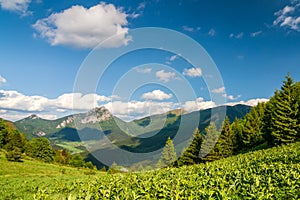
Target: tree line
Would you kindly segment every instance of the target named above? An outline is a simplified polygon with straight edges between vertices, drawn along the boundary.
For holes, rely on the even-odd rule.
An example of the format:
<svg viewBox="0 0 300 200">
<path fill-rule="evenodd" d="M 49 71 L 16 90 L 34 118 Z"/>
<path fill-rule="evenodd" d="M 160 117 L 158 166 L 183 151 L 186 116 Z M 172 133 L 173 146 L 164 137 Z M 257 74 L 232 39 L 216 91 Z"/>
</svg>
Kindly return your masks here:
<svg viewBox="0 0 300 200">
<path fill-rule="evenodd" d="M 25 135 L 21 133 L 13 127 L 8 126 L 7 122 L 0 118 L 0 147 L 5 153 L 5 155 L 8 161 L 14 161 L 18 162 L 23 160 L 21 159 L 25 157 L 30 157 L 44 162 L 51 163 L 57 163 L 65 165 L 70 165 L 74 167 L 84 167 L 93 169 L 96 167 L 90 162 L 85 162 L 83 158 L 80 154 L 71 155 L 69 151 L 65 149 L 54 149 L 48 139 L 43 137 L 39 138 L 34 138 L 30 141 L 26 139 Z"/>
<path fill-rule="evenodd" d="M 198 129 L 194 131 L 193 138 L 188 147 L 182 152 L 181 156 L 177 159 L 172 140 L 169 138 L 163 151 L 160 159 L 158 163 L 158 167 L 171 166 L 176 166 L 189 165 L 208 162 L 224 158 L 244 152 L 285 144 L 292 143 L 300 139 L 300 82 L 295 83 L 289 73 L 285 78 L 280 89 L 276 91 L 267 103 L 258 103 L 258 105 L 252 108 L 248 114 L 242 119 L 237 119 L 231 123 L 227 116 L 225 119 L 219 131 L 212 121 L 201 134 Z"/>
</svg>

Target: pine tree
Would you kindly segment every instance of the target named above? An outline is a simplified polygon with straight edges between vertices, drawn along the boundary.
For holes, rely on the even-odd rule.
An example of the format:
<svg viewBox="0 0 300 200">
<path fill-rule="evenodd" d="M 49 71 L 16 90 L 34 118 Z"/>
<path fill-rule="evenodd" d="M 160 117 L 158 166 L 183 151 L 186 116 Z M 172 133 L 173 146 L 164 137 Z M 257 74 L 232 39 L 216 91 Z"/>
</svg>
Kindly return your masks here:
<svg viewBox="0 0 300 200">
<path fill-rule="evenodd" d="M 218 149 L 216 148 L 216 144 L 218 140 L 218 138 L 220 134 L 217 130 L 217 129 L 214 123 L 212 122 L 211 121 L 210 125 L 205 128 L 205 138 L 201 146 L 200 152 L 200 156 L 201 162 L 208 162 L 220 159 L 220 155 Z"/>
<path fill-rule="evenodd" d="M 198 129 L 197 128 L 194 132 L 193 139 L 189 146 L 183 153 L 180 157 L 178 161 L 178 166 L 187 165 L 191 165 L 196 164 L 200 162 L 199 152 L 200 152 L 201 145 L 203 141 L 203 137 Z"/>
<path fill-rule="evenodd" d="M 289 143 L 294 142 L 298 138 L 299 124 L 298 118 L 299 114 L 299 106 L 297 101 L 293 93 L 294 90 L 293 87 L 294 84 L 292 79 L 288 73 L 284 82 L 283 80 L 283 85 L 280 91 L 276 91 L 274 95 L 269 102 L 266 109 L 266 116 L 264 120 L 265 122 L 264 129 L 267 134 L 267 138 L 270 144 L 276 144 L 274 145 Z"/>
<path fill-rule="evenodd" d="M 162 152 L 162 154 L 157 164 L 158 169 L 159 168 L 166 167 L 174 163 L 177 159 L 177 158 L 173 142 L 172 141 L 169 136 L 166 142 L 166 144 Z"/>
</svg>

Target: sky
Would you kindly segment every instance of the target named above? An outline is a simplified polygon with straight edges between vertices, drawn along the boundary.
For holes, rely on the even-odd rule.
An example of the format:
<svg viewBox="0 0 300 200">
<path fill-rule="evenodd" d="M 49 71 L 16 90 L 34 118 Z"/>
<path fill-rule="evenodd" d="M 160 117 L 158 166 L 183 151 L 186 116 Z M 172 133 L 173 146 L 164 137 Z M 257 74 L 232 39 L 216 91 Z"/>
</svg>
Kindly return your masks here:
<svg viewBox="0 0 300 200">
<path fill-rule="evenodd" d="M 138 1 L 128 0 L 99 1 L 73 0 L 64 1 L 44 0 L 0 0 L 0 118 L 15 121 L 34 114 L 46 119 L 55 119 L 72 113 L 82 112 L 97 106 L 105 106 L 115 115 L 126 121 L 179 108 L 191 111 L 213 107 L 220 104 L 212 97 L 217 94 L 229 105 L 240 104 L 255 105 L 261 101 L 267 101 L 279 87 L 289 71 L 295 81 L 300 81 L 300 0 L 249 0 L 245 1 L 235 0 L 161 0 Z M 93 71 L 90 76 L 97 75 L 99 79 L 93 91 L 76 91 L 76 83 L 83 67 L 89 62 L 94 52 L 98 52 L 99 60 L 95 61 L 95 67 L 103 68 L 104 61 L 99 58 L 118 52 L 137 41 L 134 31 L 145 27 L 154 27 L 163 28 L 183 35 L 202 46 L 221 76 L 223 84 L 215 88 L 211 84 L 217 78 L 207 73 L 208 64 L 204 62 L 196 66 L 185 56 L 168 51 L 164 47 L 153 49 L 143 49 L 127 53 L 114 60 L 100 77 Z M 189 45 L 185 41 L 173 40 L 173 45 Z M 157 36 L 158 41 L 167 41 L 172 37 Z M 191 51 L 187 54 L 197 56 L 197 52 Z M 85 77 L 85 81 L 92 82 L 91 77 Z M 188 86 L 192 89 L 193 95 L 189 94 Z M 148 36 L 142 39 L 147 42 Z"/>
</svg>

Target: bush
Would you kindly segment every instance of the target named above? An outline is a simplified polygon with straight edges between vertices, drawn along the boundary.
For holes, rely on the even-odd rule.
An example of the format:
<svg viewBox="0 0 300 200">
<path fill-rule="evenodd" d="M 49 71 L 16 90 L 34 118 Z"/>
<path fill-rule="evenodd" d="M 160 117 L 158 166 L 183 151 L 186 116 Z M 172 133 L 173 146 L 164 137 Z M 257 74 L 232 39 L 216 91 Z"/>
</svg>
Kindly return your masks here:
<svg viewBox="0 0 300 200">
<path fill-rule="evenodd" d="M 21 150 L 20 149 L 16 147 L 17 148 L 15 148 L 12 150 L 7 152 L 6 155 L 7 160 L 10 161 L 19 162 L 21 160 L 22 154 Z"/>
</svg>

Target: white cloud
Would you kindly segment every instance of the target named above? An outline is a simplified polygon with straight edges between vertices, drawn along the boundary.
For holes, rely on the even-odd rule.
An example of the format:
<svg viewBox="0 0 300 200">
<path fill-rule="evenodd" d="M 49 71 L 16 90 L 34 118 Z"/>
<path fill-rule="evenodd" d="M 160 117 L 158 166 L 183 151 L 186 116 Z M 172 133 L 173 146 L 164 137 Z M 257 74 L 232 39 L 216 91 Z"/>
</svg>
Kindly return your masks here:
<svg viewBox="0 0 300 200">
<path fill-rule="evenodd" d="M 209 30 L 208 35 L 211 36 L 215 36 L 216 34 L 216 32 L 213 28 Z"/>
<path fill-rule="evenodd" d="M 178 57 L 178 55 L 174 55 L 170 57 L 170 61 L 173 61 L 177 59 Z"/>
<path fill-rule="evenodd" d="M 269 100 L 270 99 L 262 98 L 258 98 L 256 99 L 251 99 L 247 101 L 233 102 L 227 103 L 226 105 L 232 106 L 240 104 L 251 106 L 255 106 L 259 103 L 268 102 Z"/>
<path fill-rule="evenodd" d="M 282 14 L 286 15 L 287 14 L 293 12 L 294 12 L 295 8 L 291 6 L 287 6 L 283 8 L 285 9 L 282 10 Z"/>
<path fill-rule="evenodd" d="M 201 97 L 198 98 L 194 101 L 186 101 L 183 105 L 183 109 L 189 112 L 197 111 L 200 110 L 204 110 L 206 109 L 215 107 L 217 105 L 214 102 L 210 101 L 203 101 L 205 100 Z"/>
<path fill-rule="evenodd" d="M 202 72 L 201 68 L 196 68 L 192 67 L 194 68 L 184 69 L 183 74 L 184 76 L 195 77 L 200 77 L 202 76 Z"/>
<path fill-rule="evenodd" d="M 262 31 L 256 31 L 258 32 L 254 32 L 249 35 L 252 37 L 256 37 L 262 34 Z"/>
<path fill-rule="evenodd" d="M 97 106 L 102 102 L 106 102 L 111 100 L 111 98 L 95 94 L 88 94 L 84 95 L 79 93 L 72 93 L 64 94 L 55 99 L 49 99 L 45 97 L 41 96 L 27 96 L 16 91 L 10 91 L 0 90 L 0 109 L 15 110 L 30 112 L 39 112 L 46 111 L 54 109 L 55 110 L 59 109 L 70 110 L 74 109 L 77 110 L 88 110 L 93 108 Z"/>
<path fill-rule="evenodd" d="M 298 31 L 300 32 L 300 15 L 299 17 L 300 9 L 300 3 L 293 5 L 288 5 L 286 6 L 282 9 L 276 12 L 275 13 L 274 15 L 278 17 L 273 21 L 273 26 L 279 26 L 279 27 L 288 29 Z M 299 1 L 294 1 L 297 2 Z"/>
<path fill-rule="evenodd" d="M 225 87 L 221 87 L 219 88 L 214 89 L 210 92 L 215 93 L 224 93 L 225 91 Z"/>
<path fill-rule="evenodd" d="M 47 39 L 51 45 L 61 45 L 70 46 L 78 48 L 92 48 L 112 36 L 115 36 L 107 42 L 104 42 L 102 47 L 109 48 L 125 45 L 130 41 L 130 36 L 128 36 L 128 29 L 127 27 L 128 23 L 127 19 L 128 15 L 120 8 L 116 8 L 113 4 L 105 4 L 103 2 L 95 6 L 88 8 L 77 5 L 67 9 L 59 13 L 53 13 L 47 18 L 37 20 L 37 21 L 33 26 L 39 33 L 40 37 Z"/>
<path fill-rule="evenodd" d="M 16 12 L 19 12 L 23 14 L 26 14 L 28 7 L 29 3 L 30 5 L 31 0 L 0 0 L 0 4 L 2 9 Z"/>
<path fill-rule="evenodd" d="M 0 75 L 0 83 L 6 83 L 7 81 L 5 78 Z"/>
<path fill-rule="evenodd" d="M 242 31 L 241 33 L 235 34 L 231 33 L 229 36 L 230 38 L 234 38 L 239 39 L 243 38 L 244 34 Z"/>
<path fill-rule="evenodd" d="M 153 90 L 152 92 L 148 92 L 143 94 L 141 98 L 147 100 L 163 100 L 172 98 L 172 94 L 168 94 L 160 90 Z"/>
<path fill-rule="evenodd" d="M 124 102 L 120 101 L 114 101 L 108 103 L 104 105 L 112 114 L 126 121 L 129 121 L 135 119 L 141 118 L 152 115 L 158 114 L 162 114 L 167 112 L 178 108 L 178 104 L 177 103 L 169 102 L 159 102 L 139 101 Z"/>
<path fill-rule="evenodd" d="M 176 76 L 175 72 L 166 72 L 163 70 L 158 71 L 156 73 L 156 77 L 158 77 L 160 81 L 167 82 L 168 82 L 172 79 L 176 78 Z"/>
<path fill-rule="evenodd" d="M 242 97 L 240 96 L 242 95 L 237 95 L 235 98 L 233 95 L 229 95 L 225 94 L 222 96 L 230 100 L 236 100 Z"/>
<path fill-rule="evenodd" d="M 139 73 L 146 74 L 147 73 L 151 73 L 152 69 L 150 68 L 136 68 L 136 71 Z"/>
</svg>

